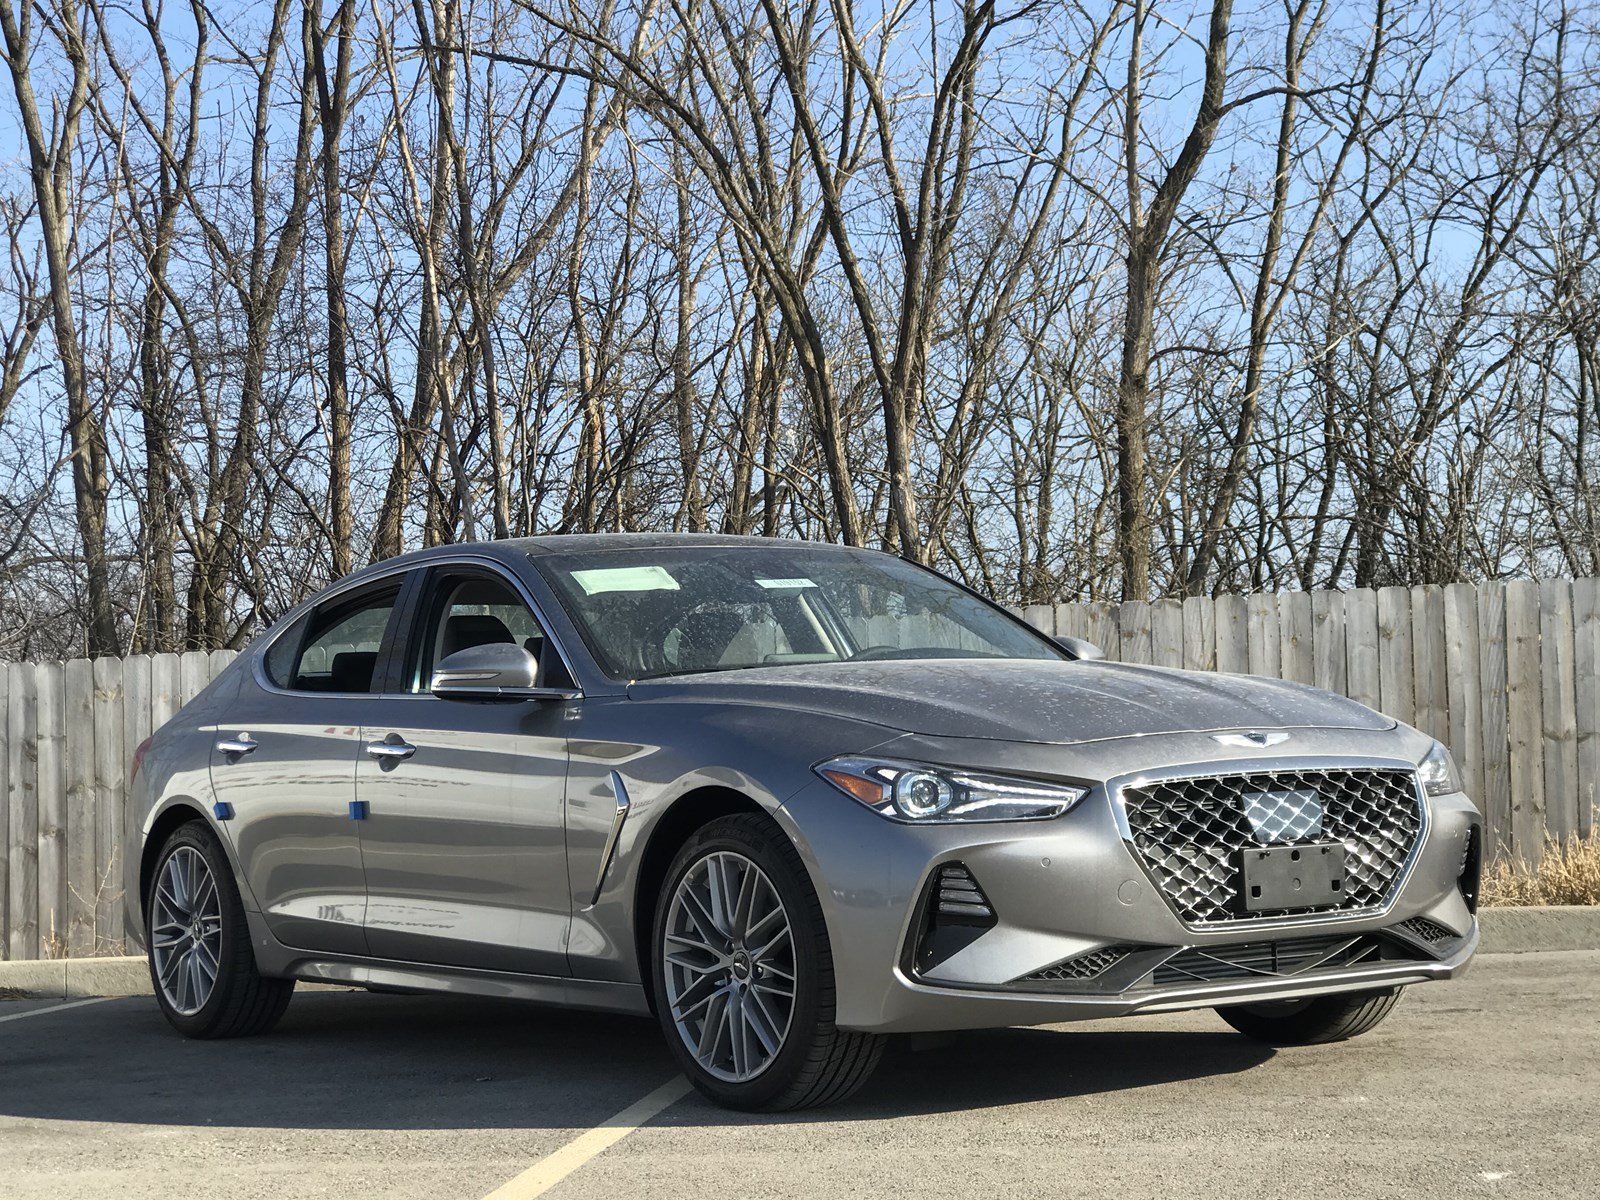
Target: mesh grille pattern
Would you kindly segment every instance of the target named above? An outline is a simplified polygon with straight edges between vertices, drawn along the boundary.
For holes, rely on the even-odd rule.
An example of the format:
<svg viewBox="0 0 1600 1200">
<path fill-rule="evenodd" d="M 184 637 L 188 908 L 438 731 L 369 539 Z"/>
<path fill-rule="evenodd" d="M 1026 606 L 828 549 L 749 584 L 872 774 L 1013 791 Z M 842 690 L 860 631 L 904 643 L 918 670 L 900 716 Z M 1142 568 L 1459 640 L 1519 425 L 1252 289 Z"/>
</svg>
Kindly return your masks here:
<svg viewBox="0 0 1600 1200">
<path fill-rule="evenodd" d="M 1130 952 L 1128 948 L 1119 946 L 1106 946 L 1069 959 L 1023 977 L 1019 982 L 1041 982 L 1080 981 L 1094 979 L 1124 959 Z"/>
<path fill-rule="evenodd" d="M 1431 944 L 1435 944 L 1458 937 L 1454 932 L 1438 923 L 1423 917 L 1416 917 L 1401 923 L 1400 927 L 1415 936 Z"/>
<path fill-rule="evenodd" d="M 1244 922 L 1280 915 L 1272 912 L 1245 913 L 1235 904 L 1240 890 L 1239 850 L 1269 844 L 1258 835 L 1248 813 L 1260 812 L 1262 793 L 1316 792 L 1324 806 L 1320 832 L 1296 837 L 1297 842 L 1343 841 L 1346 846 L 1344 895 L 1339 902 L 1308 911 L 1362 911 L 1380 907 L 1388 897 L 1420 833 L 1422 814 L 1413 771 L 1363 769 L 1278 771 L 1158 781 L 1124 789 L 1123 798 L 1133 842 L 1147 869 L 1181 918 L 1191 923 Z"/>
</svg>

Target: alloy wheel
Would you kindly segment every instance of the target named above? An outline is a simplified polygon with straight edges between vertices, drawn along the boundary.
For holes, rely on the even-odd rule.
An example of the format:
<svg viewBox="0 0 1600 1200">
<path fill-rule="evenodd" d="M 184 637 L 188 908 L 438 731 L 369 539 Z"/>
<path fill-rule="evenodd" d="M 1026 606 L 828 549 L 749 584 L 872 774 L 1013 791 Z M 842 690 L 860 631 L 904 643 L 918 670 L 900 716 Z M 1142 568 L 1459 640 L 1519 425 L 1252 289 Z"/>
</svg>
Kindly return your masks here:
<svg viewBox="0 0 1600 1200">
<path fill-rule="evenodd" d="M 671 1016 L 683 1043 L 705 1071 L 723 1082 L 747 1083 L 765 1071 L 782 1050 L 795 1007 L 796 971 L 791 925 L 785 906 L 768 876 L 754 861 L 734 851 L 713 851 L 693 863 L 679 881 L 669 906 L 661 955 Z"/>
<path fill-rule="evenodd" d="M 197 848 L 181 844 L 168 856 L 159 873 L 152 906 L 151 948 L 158 985 L 171 1009 L 184 1016 L 192 1016 L 205 1006 L 215 988 L 221 960 L 222 915 L 220 894 L 210 866 Z"/>
</svg>

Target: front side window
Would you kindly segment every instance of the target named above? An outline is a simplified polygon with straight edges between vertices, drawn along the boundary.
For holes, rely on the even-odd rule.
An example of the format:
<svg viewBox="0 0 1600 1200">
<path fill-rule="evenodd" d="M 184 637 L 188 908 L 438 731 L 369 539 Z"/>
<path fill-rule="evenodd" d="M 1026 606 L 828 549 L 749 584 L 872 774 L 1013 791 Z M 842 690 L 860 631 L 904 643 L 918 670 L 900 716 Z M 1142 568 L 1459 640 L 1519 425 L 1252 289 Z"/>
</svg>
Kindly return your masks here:
<svg viewBox="0 0 1600 1200">
<path fill-rule="evenodd" d="M 795 664 L 897 659 L 986 658 L 1065 659 L 1065 655 L 1042 635 L 951 582 L 912 564 L 871 552 L 781 545 L 624 549 L 534 556 L 534 561 L 571 613 L 602 668 L 615 678 L 638 678 Z"/>
<path fill-rule="evenodd" d="M 478 573 L 442 573 L 433 581 L 414 653 L 408 686 L 412 692 L 427 692 L 435 669 L 446 658 L 460 650 L 484 644 L 508 643 L 522 646 L 538 660 L 545 662 L 545 635 L 536 618 L 509 583 L 497 577 Z"/>
<path fill-rule="evenodd" d="M 336 599 L 320 607 L 282 637 L 268 651 L 266 665 L 269 677 L 275 685 L 300 692 L 365 693 L 374 690 L 376 670 L 385 632 L 393 613 L 400 589 L 400 583 L 363 596 L 359 600 Z"/>
</svg>

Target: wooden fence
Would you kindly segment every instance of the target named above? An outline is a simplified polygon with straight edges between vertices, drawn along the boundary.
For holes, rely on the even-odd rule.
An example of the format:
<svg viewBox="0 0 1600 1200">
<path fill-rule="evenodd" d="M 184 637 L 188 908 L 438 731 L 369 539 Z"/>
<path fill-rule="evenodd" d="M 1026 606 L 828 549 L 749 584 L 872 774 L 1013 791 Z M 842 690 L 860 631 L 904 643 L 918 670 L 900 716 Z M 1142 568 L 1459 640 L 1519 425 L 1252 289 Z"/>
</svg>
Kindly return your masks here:
<svg viewBox="0 0 1600 1200">
<path fill-rule="evenodd" d="M 1490 851 L 1536 857 L 1546 837 L 1590 832 L 1600 780 L 1600 579 L 1194 598 L 1180 601 L 1038 605 L 1023 610 L 1028 621 L 1052 633 L 1090 638 L 1112 659 L 1286 678 L 1340 692 L 1425 730 L 1452 747 L 1470 791 L 1488 816 Z M 125 800 L 129 763 L 136 746 L 198 692 L 234 655 L 220 652 L 43 664 L 0 664 L 0 863 L 0 955 L 18 958 L 122 951 L 121 852 L 137 831 Z"/>
</svg>

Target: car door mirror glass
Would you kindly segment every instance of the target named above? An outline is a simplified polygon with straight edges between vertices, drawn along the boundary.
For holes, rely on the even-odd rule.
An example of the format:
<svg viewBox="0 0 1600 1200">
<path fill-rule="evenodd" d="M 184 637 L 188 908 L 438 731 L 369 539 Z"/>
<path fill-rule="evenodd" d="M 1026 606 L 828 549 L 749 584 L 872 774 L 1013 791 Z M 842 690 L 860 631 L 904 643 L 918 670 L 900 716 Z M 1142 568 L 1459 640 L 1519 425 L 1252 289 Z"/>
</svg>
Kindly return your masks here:
<svg viewBox="0 0 1600 1200">
<path fill-rule="evenodd" d="M 474 700 L 525 699 L 540 695 L 538 659 L 523 646 L 508 642 L 497 642 L 468 647 L 450 654 L 439 662 L 432 676 L 430 690 L 435 696 L 446 699 Z"/>
</svg>

